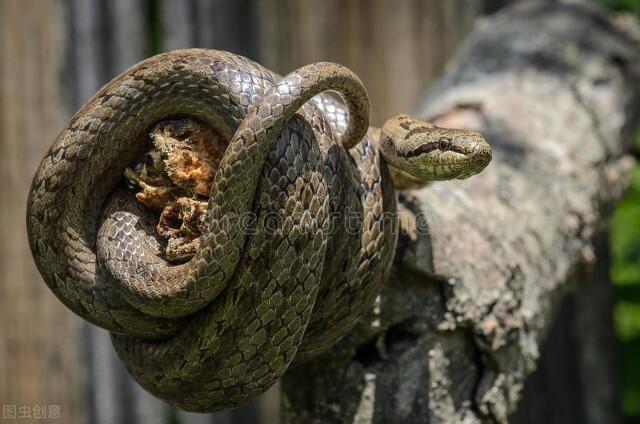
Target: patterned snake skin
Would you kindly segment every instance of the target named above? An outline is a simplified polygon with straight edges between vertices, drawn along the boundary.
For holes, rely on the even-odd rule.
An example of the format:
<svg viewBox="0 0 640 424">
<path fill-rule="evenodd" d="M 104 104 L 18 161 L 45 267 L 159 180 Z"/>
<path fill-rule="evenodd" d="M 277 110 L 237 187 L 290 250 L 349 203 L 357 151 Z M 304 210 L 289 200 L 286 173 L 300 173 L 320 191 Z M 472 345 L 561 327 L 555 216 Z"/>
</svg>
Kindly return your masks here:
<svg viewBox="0 0 640 424">
<path fill-rule="evenodd" d="M 151 393 L 181 408 L 194 411 L 218 410 L 237 406 L 258 396 L 274 383 L 290 365 L 326 349 L 349 330 L 377 296 L 392 260 L 397 237 L 396 203 L 392 181 L 371 129 L 367 136 L 369 109 L 367 94 L 357 77 L 343 66 L 318 62 L 281 77 L 246 58 L 222 51 L 191 49 L 158 55 L 133 66 L 106 85 L 73 117 L 43 160 L 33 180 L 27 208 L 28 237 L 35 261 L 47 285 L 70 309 L 87 320 L 110 331 L 116 351 L 134 378 Z M 162 257 L 162 242 L 154 231 L 156 217 L 134 200 L 122 181 L 123 171 L 151 148 L 147 135 L 152 125 L 168 117 L 195 117 L 212 127 L 230 142 L 215 177 L 208 204 L 206 226 L 197 256 L 183 264 L 171 264 Z M 439 154 L 440 166 L 426 166 L 428 176 L 444 179 L 469 176 L 480 171 L 490 161 L 490 150 L 479 134 L 460 131 L 446 144 L 438 133 L 436 147 L 405 152 L 390 145 L 400 131 L 408 138 L 421 132 L 403 117 L 382 136 L 393 165 L 403 167 L 402 161 Z M 450 150 L 451 144 L 469 148 L 469 152 Z M 328 89 L 339 93 L 341 98 L 325 93 Z M 463 163 L 462 169 L 454 170 L 456 162 Z"/>
</svg>

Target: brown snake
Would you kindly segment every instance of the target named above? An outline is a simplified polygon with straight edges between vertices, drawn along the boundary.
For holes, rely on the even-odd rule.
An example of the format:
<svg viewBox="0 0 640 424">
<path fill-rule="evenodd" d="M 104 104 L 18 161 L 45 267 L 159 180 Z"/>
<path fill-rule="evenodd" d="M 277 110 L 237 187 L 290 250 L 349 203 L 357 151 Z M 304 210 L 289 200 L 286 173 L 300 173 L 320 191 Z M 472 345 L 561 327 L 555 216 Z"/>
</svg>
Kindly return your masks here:
<svg viewBox="0 0 640 424">
<path fill-rule="evenodd" d="M 402 115 L 388 121 L 382 130 L 368 129 L 369 103 L 365 88 L 352 72 L 337 64 L 315 63 L 282 77 L 245 58 L 222 51 L 192 49 L 161 54 L 134 65 L 106 85 L 72 118 L 42 161 L 32 183 L 27 209 L 28 236 L 35 261 L 47 285 L 69 308 L 87 320 L 110 331 L 117 352 L 135 379 L 153 394 L 186 410 L 205 411 L 229 408 L 251 400 L 272 385 L 291 364 L 327 349 L 349 330 L 377 296 L 392 261 L 397 237 L 396 200 L 386 161 L 420 181 L 469 177 L 483 169 L 491 159 L 491 149 L 479 133 L 441 129 Z M 192 117 L 209 125 L 230 141 L 212 184 L 201 245 L 194 258 L 183 264 L 169 264 L 162 256 L 160 242 L 154 232 L 154 219 L 122 186 L 123 171 L 151 147 L 146 135 L 154 124 L 170 117 Z M 341 95 L 321 94 L 329 89 Z"/>
</svg>

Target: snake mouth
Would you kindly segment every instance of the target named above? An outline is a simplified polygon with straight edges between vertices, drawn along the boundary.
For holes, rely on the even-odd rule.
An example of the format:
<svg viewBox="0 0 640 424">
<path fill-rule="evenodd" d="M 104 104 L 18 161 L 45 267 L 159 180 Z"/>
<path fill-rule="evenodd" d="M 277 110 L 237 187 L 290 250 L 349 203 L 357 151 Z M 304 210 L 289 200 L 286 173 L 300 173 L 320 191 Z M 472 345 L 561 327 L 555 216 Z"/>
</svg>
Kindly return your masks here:
<svg viewBox="0 0 640 424">
<path fill-rule="evenodd" d="M 492 156 L 490 148 L 488 149 L 481 147 L 474 150 L 474 152 L 470 154 L 459 154 L 458 163 L 456 167 L 457 172 L 452 172 L 448 175 L 449 179 L 466 179 L 483 171 L 488 165 L 491 162 Z"/>
<path fill-rule="evenodd" d="M 469 150 L 469 149 L 459 145 L 453 144 L 447 139 L 443 139 L 438 142 L 434 143 L 429 143 L 423 144 L 412 150 L 408 152 L 404 153 L 405 157 L 410 158 L 432 153 L 435 152 L 442 154 L 445 152 L 451 152 L 459 154 L 461 157 L 465 157 L 476 152 L 473 150 Z"/>
<path fill-rule="evenodd" d="M 488 143 L 484 142 L 478 144 L 470 155 L 466 155 L 466 163 L 465 172 L 463 172 L 456 178 L 461 179 L 468 178 L 481 172 L 488 166 L 492 159 L 492 151 Z"/>
</svg>

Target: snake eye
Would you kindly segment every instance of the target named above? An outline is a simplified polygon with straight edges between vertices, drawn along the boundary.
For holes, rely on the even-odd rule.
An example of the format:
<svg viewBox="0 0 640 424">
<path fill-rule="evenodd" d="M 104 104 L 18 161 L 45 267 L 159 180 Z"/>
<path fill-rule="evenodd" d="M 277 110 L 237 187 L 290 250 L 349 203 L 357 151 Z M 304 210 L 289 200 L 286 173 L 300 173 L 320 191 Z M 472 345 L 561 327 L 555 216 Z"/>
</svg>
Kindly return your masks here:
<svg viewBox="0 0 640 424">
<path fill-rule="evenodd" d="M 445 137 L 441 137 L 439 141 L 439 149 L 442 150 L 448 150 L 450 146 L 451 140 Z"/>
</svg>

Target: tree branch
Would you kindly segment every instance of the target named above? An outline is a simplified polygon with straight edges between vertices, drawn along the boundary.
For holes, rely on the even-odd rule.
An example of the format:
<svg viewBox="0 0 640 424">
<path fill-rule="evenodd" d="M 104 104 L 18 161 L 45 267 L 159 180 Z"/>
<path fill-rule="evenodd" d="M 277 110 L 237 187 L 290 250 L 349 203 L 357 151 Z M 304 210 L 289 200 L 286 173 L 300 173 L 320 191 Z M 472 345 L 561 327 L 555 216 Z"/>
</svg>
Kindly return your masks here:
<svg viewBox="0 0 640 424">
<path fill-rule="evenodd" d="M 493 420 L 504 423 L 515 407 L 526 377 L 536 367 L 540 346 L 562 296 L 574 288 L 575 272 L 594 263 L 593 239 L 602 230 L 626 184 L 633 160 L 626 155 L 637 118 L 640 83 L 640 51 L 634 43 L 597 10 L 580 4 L 525 3 L 480 22 L 445 74 L 425 97 L 418 113 L 441 125 L 479 129 L 494 147 L 494 160 L 485 172 L 467 181 L 438 183 L 401 196 L 402 203 L 418 218 L 418 235 L 400 239 L 394 270 L 372 315 L 332 351 L 287 373 L 283 381 L 286 422 L 375 422 L 413 423 Z"/>
</svg>

